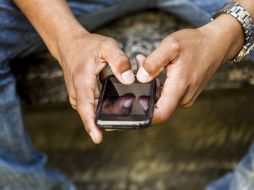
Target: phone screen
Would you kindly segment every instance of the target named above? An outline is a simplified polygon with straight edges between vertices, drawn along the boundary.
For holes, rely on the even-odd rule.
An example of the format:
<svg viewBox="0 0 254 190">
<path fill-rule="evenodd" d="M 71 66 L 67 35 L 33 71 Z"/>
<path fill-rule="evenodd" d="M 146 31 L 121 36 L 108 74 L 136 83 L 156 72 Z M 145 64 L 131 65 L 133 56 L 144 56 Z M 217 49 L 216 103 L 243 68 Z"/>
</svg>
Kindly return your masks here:
<svg viewBox="0 0 254 190">
<path fill-rule="evenodd" d="M 104 92 L 102 95 L 100 103 L 99 114 L 100 119 L 113 120 L 129 120 L 131 121 L 136 120 L 140 121 L 141 120 L 146 120 L 151 114 L 151 108 L 153 105 L 154 96 L 153 95 L 154 86 L 152 82 L 150 83 L 140 83 L 137 81 L 130 85 L 124 85 L 119 82 L 115 77 L 109 77 L 104 85 Z"/>
</svg>

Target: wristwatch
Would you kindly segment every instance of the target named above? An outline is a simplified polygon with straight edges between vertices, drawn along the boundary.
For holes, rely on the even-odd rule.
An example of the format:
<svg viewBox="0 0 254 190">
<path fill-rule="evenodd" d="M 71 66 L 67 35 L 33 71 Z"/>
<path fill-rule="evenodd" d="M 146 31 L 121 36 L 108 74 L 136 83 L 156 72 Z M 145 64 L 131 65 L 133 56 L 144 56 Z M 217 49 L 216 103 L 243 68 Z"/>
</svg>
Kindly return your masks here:
<svg viewBox="0 0 254 190">
<path fill-rule="evenodd" d="M 250 52 L 254 47 L 254 23 L 249 12 L 244 9 L 238 2 L 232 1 L 230 2 L 225 4 L 218 12 L 213 15 L 212 20 L 222 14 L 229 14 L 236 18 L 241 25 L 244 32 L 245 40 L 244 45 L 242 49 L 239 53 L 234 59 L 233 62 L 238 63 L 242 61 Z"/>
</svg>

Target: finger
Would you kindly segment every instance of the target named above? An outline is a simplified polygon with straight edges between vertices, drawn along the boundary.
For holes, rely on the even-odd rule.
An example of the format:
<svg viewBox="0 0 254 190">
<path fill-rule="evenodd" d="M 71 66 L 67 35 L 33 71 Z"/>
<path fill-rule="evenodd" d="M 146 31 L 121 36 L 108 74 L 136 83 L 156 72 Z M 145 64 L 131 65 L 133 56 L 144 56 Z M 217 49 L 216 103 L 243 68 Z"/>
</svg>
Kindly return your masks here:
<svg viewBox="0 0 254 190">
<path fill-rule="evenodd" d="M 144 62 L 146 58 L 143 54 L 138 54 L 136 57 L 137 69 L 141 68 L 142 67 Z"/>
<path fill-rule="evenodd" d="M 184 81 L 185 80 L 176 80 L 179 78 L 176 76 L 174 76 L 174 74 L 178 68 L 174 65 L 171 65 L 167 67 L 168 73 L 168 77 L 165 82 L 163 89 L 161 93 L 161 96 L 157 102 L 155 106 L 153 118 L 153 122 L 154 124 L 164 122 L 168 120 L 174 111 L 177 107 L 186 90 L 187 86 Z"/>
<path fill-rule="evenodd" d="M 104 102 L 103 101 L 102 109 L 102 113 L 107 114 L 112 114 L 112 110 L 113 102 L 116 101 L 111 98 L 106 98 Z"/>
<path fill-rule="evenodd" d="M 149 107 L 149 100 L 150 100 L 149 96 L 140 96 L 138 99 L 138 101 L 145 113 L 148 111 Z"/>
<path fill-rule="evenodd" d="M 162 83 L 160 79 L 158 78 L 156 78 L 156 87 L 159 88 L 157 87 L 162 87 Z"/>
<path fill-rule="evenodd" d="M 136 59 L 137 67 L 137 74 L 138 72 L 141 68 L 143 68 L 144 59 L 145 61 L 146 57 L 142 54 L 138 54 L 135 59 Z"/>
<path fill-rule="evenodd" d="M 97 101 L 99 99 L 100 93 L 99 89 L 97 85 L 95 85 L 95 90 L 94 94 L 95 92 L 95 97 L 94 97 Z"/>
<path fill-rule="evenodd" d="M 91 137 L 93 141 L 97 144 L 101 142 L 102 140 L 102 134 L 98 127 L 96 126 L 95 121 L 95 98 L 94 100 L 95 93 L 96 79 L 96 75 L 90 74 L 89 75 L 79 74 L 74 80 L 77 97 L 77 110 L 81 118 L 87 132 Z"/>
<path fill-rule="evenodd" d="M 96 110 L 98 105 L 99 100 L 97 99 L 95 99 L 94 110 Z"/>
<path fill-rule="evenodd" d="M 76 93 L 75 89 L 73 85 L 73 80 L 68 77 L 67 78 L 67 73 L 66 75 L 64 71 L 64 80 L 66 84 L 66 87 L 68 92 L 70 105 L 72 106 L 72 108 L 76 110 Z"/>
<path fill-rule="evenodd" d="M 119 131 L 116 129 L 105 129 L 105 131 L 110 132 Z"/>
<path fill-rule="evenodd" d="M 168 79 L 166 79 L 164 87 L 162 91 L 161 96 L 156 103 L 153 115 L 153 124 L 162 123 L 167 121 L 170 117 L 174 111 L 177 107 L 181 96 L 182 96 L 182 92 L 175 87 L 170 84 L 171 82 L 173 82 Z"/>
<path fill-rule="evenodd" d="M 161 94 L 163 87 L 161 82 L 157 77 L 156 82 L 156 92 L 155 99 L 155 103 L 157 103 L 157 102 L 161 96 Z"/>
<path fill-rule="evenodd" d="M 166 66 L 171 62 L 172 62 L 178 57 L 179 51 L 179 46 L 177 42 L 172 38 L 166 38 L 155 51 L 144 60 L 143 67 L 141 67 L 138 71 L 137 75 L 137 79 L 141 82 L 145 83 L 150 81 L 160 74 L 160 73 L 164 68 Z"/>
<path fill-rule="evenodd" d="M 198 89 L 195 89 L 191 91 L 186 93 L 185 97 L 183 97 L 179 104 L 180 107 L 184 108 L 188 108 L 192 106 L 195 101 L 202 91 L 204 87 L 204 86 Z"/>
<path fill-rule="evenodd" d="M 114 103 L 112 107 L 112 113 L 115 114 L 122 114 L 127 115 L 131 113 L 133 104 L 135 100 L 135 96 L 132 94 L 127 94 L 122 96 L 117 98 L 117 99 Z"/>
<path fill-rule="evenodd" d="M 123 114 L 127 115 L 131 113 L 133 104 L 135 100 L 135 96 L 132 94 L 126 94 L 126 95 L 116 98 L 115 100 L 111 99 L 107 99 L 104 101 L 102 111 L 103 109 L 103 113 L 110 114 Z"/>
<path fill-rule="evenodd" d="M 131 66 L 129 59 L 123 51 L 122 51 L 117 43 L 112 43 L 110 47 L 108 45 L 107 48 L 107 52 L 106 50 L 102 56 L 109 65 L 110 66 L 113 73 L 120 82 L 124 84 L 132 84 L 135 80 L 135 79 Z"/>
<path fill-rule="evenodd" d="M 73 97 L 69 95 L 69 101 L 73 109 L 75 110 L 78 108 L 76 107 L 77 101 L 76 103 L 76 98 Z"/>
<path fill-rule="evenodd" d="M 112 72 L 109 66 L 106 66 L 101 72 L 99 76 L 99 78 L 101 82 L 105 80 L 105 78 L 109 76 L 110 75 L 112 75 Z"/>
</svg>

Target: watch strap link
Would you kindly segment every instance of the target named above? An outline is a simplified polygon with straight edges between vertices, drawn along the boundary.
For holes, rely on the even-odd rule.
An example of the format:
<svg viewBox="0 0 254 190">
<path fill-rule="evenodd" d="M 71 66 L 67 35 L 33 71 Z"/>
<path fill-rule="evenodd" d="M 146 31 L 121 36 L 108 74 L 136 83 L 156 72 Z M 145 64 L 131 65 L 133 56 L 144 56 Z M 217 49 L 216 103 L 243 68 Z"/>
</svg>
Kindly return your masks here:
<svg viewBox="0 0 254 190">
<path fill-rule="evenodd" d="M 222 14 L 224 14 L 226 13 L 231 15 L 238 20 L 238 21 L 241 25 L 243 29 L 245 38 L 244 46 L 243 48 L 238 55 L 233 61 L 234 62 L 241 62 L 244 58 L 254 47 L 254 27 L 253 20 L 251 17 L 251 16 L 248 11 L 247 11 L 237 2 L 231 1 L 223 6 L 223 7 L 220 11 L 215 14 L 214 13 L 213 19 Z"/>
</svg>

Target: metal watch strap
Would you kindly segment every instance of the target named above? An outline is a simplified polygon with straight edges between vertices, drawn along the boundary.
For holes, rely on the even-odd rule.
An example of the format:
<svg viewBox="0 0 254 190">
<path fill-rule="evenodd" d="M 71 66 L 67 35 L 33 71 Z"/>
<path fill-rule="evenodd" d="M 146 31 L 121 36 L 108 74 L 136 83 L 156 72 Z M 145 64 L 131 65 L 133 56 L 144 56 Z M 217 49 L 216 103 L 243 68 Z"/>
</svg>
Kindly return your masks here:
<svg viewBox="0 0 254 190">
<path fill-rule="evenodd" d="M 254 48 L 254 24 L 250 14 L 237 2 L 232 1 L 224 5 L 222 9 L 213 16 L 213 19 L 222 14 L 224 14 L 226 13 L 231 15 L 238 20 L 238 21 L 242 26 L 244 32 L 245 38 L 244 46 L 243 48 L 238 55 L 233 61 L 234 62 L 238 62 L 242 61 L 247 54 Z"/>
</svg>

